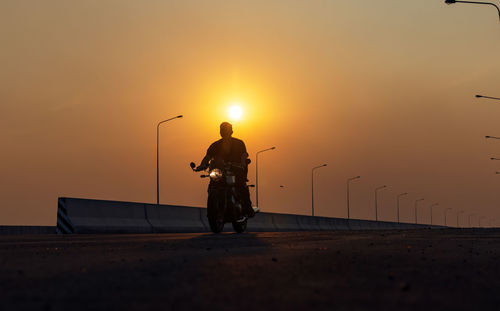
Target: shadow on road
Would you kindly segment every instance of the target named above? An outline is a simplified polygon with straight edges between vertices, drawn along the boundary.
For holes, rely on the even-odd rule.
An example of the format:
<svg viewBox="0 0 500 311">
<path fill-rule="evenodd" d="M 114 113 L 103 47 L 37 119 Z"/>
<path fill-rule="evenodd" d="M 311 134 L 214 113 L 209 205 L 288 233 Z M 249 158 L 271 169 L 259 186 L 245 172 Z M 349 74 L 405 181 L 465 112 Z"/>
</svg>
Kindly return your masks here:
<svg viewBox="0 0 500 311">
<path fill-rule="evenodd" d="M 197 235 L 187 240 L 183 240 L 177 241 L 180 245 L 178 246 L 186 246 L 186 244 L 197 248 L 226 249 L 233 249 L 253 247 L 266 247 L 270 245 L 265 238 L 260 237 L 255 233 L 221 233 L 221 234 L 205 233 L 207 234 Z"/>
</svg>

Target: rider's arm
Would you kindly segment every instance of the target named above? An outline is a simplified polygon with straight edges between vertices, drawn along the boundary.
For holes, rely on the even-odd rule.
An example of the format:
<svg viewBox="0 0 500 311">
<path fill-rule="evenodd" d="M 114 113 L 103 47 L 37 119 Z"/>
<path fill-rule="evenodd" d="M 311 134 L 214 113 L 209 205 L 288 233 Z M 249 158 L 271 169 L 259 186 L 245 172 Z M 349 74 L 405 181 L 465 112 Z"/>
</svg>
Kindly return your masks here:
<svg viewBox="0 0 500 311">
<path fill-rule="evenodd" d="M 200 164 L 195 170 L 196 171 L 201 171 L 207 169 L 209 166 L 210 160 L 213 159 L 215 152 L 215 146 L 213 143 L 208 149 L 205 156 L 202 160 Z"/>
<path fill-rule="evenodd" d="M 247 159 L 249 155 L 247 152 L 246 147 L 243 141 L 241 141 L 242 147 L 242 153 L 240 161 L 241 159 L 241 163 L 245 168 L 247 165 Z"/>
<path fill-rule="evenodd" d="M 207 153 L 203 159 L 202 160 L 200 164 L 195 170 L 196 171 L 201 171 L 207 169 L 209 165 L 209 163 L 212 157 Z"/>
<path fill-rule="evenodd" d="M 246 167 L 247 163 L 247 159 L 249 155 L 248 154 L 247 152 L 244 152 L 241 157 L 241 163 L 243 167 Z"/>
</svg>

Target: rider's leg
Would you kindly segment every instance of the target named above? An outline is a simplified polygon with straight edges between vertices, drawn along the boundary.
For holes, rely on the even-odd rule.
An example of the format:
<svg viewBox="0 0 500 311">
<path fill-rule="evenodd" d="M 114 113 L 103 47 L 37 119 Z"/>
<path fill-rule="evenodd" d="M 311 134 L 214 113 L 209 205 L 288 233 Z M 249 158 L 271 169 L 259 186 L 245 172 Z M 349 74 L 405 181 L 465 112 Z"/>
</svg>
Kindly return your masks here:
<svg viewBox="0 0 500 311">
<path fill-rule="evenodd" d="M 250 197 L 249 187 L 247 185 L 247 170 L 244 170 L 246 171 L 236 173 L 236 177 L 237 187 L 240 198 L 242 204 L 243 212 L 247 217 L 253 217 L 255 216 L 255 212 L 253 208 L 252 207 L 252 203 Z"/>
<path fill-rule="evenodd" d="M 253 217 L 255 214 L 255 212 L 252 207 L 252 203 L 250 197 L 249 187 L 245 184 L 240 187 L 240 191 L 239 191 L 243 209 L 244 213 L 249 217 Z"/>
</svg>

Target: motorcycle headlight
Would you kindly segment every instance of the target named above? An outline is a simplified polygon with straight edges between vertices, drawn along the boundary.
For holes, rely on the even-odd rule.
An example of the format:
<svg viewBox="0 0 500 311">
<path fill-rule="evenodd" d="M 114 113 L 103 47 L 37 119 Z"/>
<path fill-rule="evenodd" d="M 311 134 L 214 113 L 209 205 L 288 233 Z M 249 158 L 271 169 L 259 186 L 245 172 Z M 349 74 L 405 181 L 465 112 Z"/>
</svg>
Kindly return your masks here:
<svg viewBox="0 0 500 311">
<path fill-rule="evenodd" d="M 217 180 L 221 178 L 222 176 L 222 172 L 221 170 L 216 168 L 216 169 L 211 170 L 209 174 L 210 178 L 214 180 Z"/>
</svg>

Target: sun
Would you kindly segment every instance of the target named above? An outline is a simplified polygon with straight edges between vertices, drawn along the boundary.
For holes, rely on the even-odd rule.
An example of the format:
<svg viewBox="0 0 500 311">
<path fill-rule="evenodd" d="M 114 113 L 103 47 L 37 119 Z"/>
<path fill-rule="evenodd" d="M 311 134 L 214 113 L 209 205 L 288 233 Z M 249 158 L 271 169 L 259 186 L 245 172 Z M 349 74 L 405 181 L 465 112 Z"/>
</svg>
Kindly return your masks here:
<svg viewBox="0 0 500 311">
<path fill-rule="evenodd" d="M 241 107 L 237 104 L 234 104 L 228 108 L 228 114 L 230 118 L 231 119 L 236 121 L 241 119 L 243 115 L 243 111 Z"/>
</svg>

